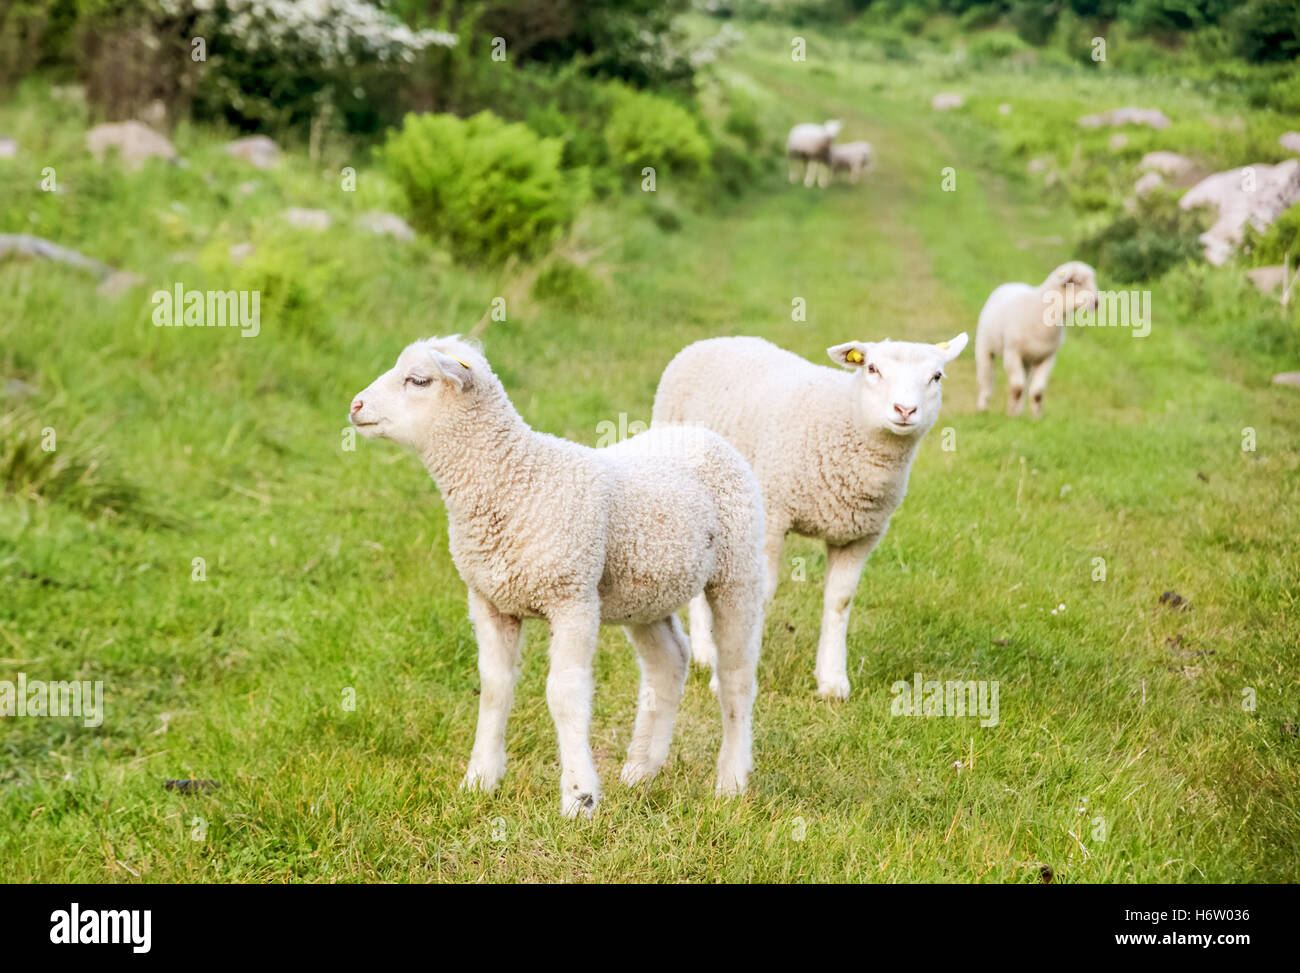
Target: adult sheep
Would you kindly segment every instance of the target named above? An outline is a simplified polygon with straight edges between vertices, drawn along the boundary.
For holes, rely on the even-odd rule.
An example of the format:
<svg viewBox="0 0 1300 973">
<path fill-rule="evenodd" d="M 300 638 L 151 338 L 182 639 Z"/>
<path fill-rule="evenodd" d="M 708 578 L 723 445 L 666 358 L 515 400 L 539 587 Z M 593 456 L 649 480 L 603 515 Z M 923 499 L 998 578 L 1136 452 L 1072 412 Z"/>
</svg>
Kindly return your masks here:
<svg viewBox="0 0 1300 973">
<path fill-rule="evenodd" d="M 789 177 L 791 184 L 798 179 L 797 168 L 802 163 L 804 185 L 811 188 L 815 183 L 824 188 L 828 185 L 830 172 L 830 152 L 833 141 L 843 127 L 838 120 L 829 120 L 823 123 L 803 123 L 792 127 L 787 140 L 787 154 L 789 161 Z"/>
<path fill-rule="evenodd" d="M 652 427 L 661 423 L 696 423 L 721 434 L 752 464 L 762 490 L 766 521 L 767 597 L 775 592 L 784 537 L 788 531 L 824 540 L 828 550 L 823 614 L 815 672 L 820 695 L 841 700 L 849 695 L 846 637 L 850 609 L 863 564 L 886 531 L 890 517 L 902 502 L 919 442 L 940 414 L 943 367 L 960 353 L 967 343 L 966 333 L 938 345 L 906 342 L 849 342 L 827 349 L 831 360 L 849 371 L 815 365 L 762 339 L 750 337 L 718 338 L 695 343 L 680 351 L 664 371 L 655 398 Z M 696 598 L 691 604 L 690 631 L 693 654 L 699 663 L 715 666 L 717 626 L 706 603 Z"/>
<path fill-rule="evenodd" d="M 872 146 L 863 140 L 840 144 L 832 144 L 830 151 L 830 167 L 833 172 L 848 172 L 851 183 L 857 184 L 861 175 L 870 172 L 873 164 Z"/>
<path fill-rule="evenodd" d="M 1057 266 L 1042 284 L 1008 283 L 994 289 L 979 315 L 975 340 L 975 351 L 978 391 L 977 407 L 981 411 L 987 410 L 993 391 L 993 358 L 1001 354 L 1008 379 L 1007 415 L 1019 415 L 1023 410 L 1027 375 L 1033 417 L 1040 417 L 1047 383 L 1057 354 L 1065 339 L 1065 318 L 1077 310 L 1099 307 L 1096 276 L 1092 267 L 1078 260 Z"/>
<path fill-rule="evenodd" d="M 546 699 L 557 729 L 561 770 L 561 810 L 566 816 L 593 812 L 601 790 L 589 743 L 593 659 L 601 622 L 622 624 L 639 656 L 643 688 L 622 779 L 629 784 L 654 777 L 666 758 L 688 668 L 689 648 L 673 613 L 695 596 L 704 596 L 717 619 L 722 743 L 717 765 L 717 792 L 732 795 L 744 790 L 751 767 L 751 718 L 763 613 L 762 508 L 758 483 L 740 455 L 717 436 L 699 429 L 656 429 L 598 450 L 534 431 L 520 417 L 478 347 L 456 336 L 415 342 L 403 351 L 394 366 L 353 399 L 349 418 L 366 438 L 391 440 L 419 456 L 446 503 L 450 555 L 468 590 L 469 611 L 478 641 L 481 693 L 476 739 L 462 787 L 494 791 L 505 773 L 505 730 L 517 674 L 523 618 L 545 618 L 552 629 Z"/>
</svg>

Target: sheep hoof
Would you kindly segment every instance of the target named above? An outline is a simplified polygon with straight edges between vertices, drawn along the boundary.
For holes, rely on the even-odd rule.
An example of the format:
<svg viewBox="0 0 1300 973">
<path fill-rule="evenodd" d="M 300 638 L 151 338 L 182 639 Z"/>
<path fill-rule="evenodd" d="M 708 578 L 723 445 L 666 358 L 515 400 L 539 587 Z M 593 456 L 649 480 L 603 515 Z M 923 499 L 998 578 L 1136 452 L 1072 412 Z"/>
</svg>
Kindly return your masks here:
<svg viewBox="0 0 1300 973">
<path fill-rule="evenodd" d="M 740 795 L 745 791 L 747 784 L 748 770 L 740 768 L 723 768 L 719 767 L 717 782 L 715 789 L 715 796 L 722 797 L 735 797 Z"/>
<path fill-rule="evenodd" d="M 598 798 L 594 793 L 579 793 L 569 797 L 563 798 L 561 810 L 564 817 L 572 819 L 581 816 L 589 819 L 593 817 Z"/>
<path fill-rule="evenodd" d="M 629 759 L 623 766 L 620 773 L 620 779 L 625 785 L 632 786 L 648 781 L 656 776 L 660 767 L 646 760 L 639 759 L 635 760 Z"/>
<path fill-rule="evenodd" d="M 831 701 L 843 701 L 848 699 L 850 692 L 850 685 L 846 676 L 842 676 L 834 679 L 818 679 L 818 695 Z"/>
<path fill-rule="evenodd" d="M 497 789 L 504 775 L 505 769 L 504 764 L 497 766 L 490 766 L 472 761 L 460 785 L 460 789 L 464 791 L 491 793 Z"/>
</svg>

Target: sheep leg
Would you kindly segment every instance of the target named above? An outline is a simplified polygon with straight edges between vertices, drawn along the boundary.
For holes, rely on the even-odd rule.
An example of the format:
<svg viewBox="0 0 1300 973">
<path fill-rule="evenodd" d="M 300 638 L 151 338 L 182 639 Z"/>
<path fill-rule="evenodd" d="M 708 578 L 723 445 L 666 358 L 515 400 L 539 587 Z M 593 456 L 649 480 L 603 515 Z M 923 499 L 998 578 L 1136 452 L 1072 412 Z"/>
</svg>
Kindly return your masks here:
<svg viewBox="0 0 1300 973">
<path fill-rule="evenodd" d="M 589 737 L 593 688 L 592 664 L 596 648 L 599 626 L 599 609 L 597 604 L 584 604 L 552 613 L 550 620 L 552 635 L 550 647 L 550 666 L 546 690 L 548 706 L 556 727 L 561 768 L 561 811 L 568 818 L 579 814 L 592 815 L 600 794 L 599 780 L 590 749 Z"/>
<path fill-rule="evenodd" d="M 1023 411 L 1026 376 L 1024 363 L 1019 353 L 1012 350 L 1007 350 L 1004 359 L 1004 367 L 1007 374 L 1009 386 L 1008 391 L 1007 416 L 1019 416 Z"/>
<path fill-rule="evenodd" d="M 833 701 L 847 699 L 850 689 L 847 673 L 847 629 L 854 595 L 865 561 L 879 539 L 878 533 L 841 546 L 827 545 L 827 572 L 824 596 L 824 608 L 814 674 L 818 685 L 818 694 Z"/>
<path fill-rule="evenodd" d="M 1028 390 L 1031 406 L 1031 411 L 1034 418 L 1040 418 L 1042 410 L 1042 404 L 1048 380 L 1054 364 L 1055 354 L 1036 364 L 1031 371 Z"/>
<path fill-rule="evenodd" d="M 522 640 L 522 624 L 518 617 L 502 613 L 490 602 L 471 588 L 469 592 L 469 610 L 478 643 L 478 665 L 481 687 L 476 735 L 467 771 L 461 783 L 462 789 L 490 792 L 496 789 L 504 774 L 506 765 L 505 735 L 508 717 L 512 704 Z"/>
<path fill-rule="evenodd" d="M 993 349 L 988 346 L 988 340 L 977 331 L 975 346 L 975 360 L 977 375 L 978 399 L 976 408 L 980 411 L 987 411 L 993 393 L 994 385 L 993 361 L 995 356 Z"/>
<path fill-rule="evenodd" d="M 829 165 L 824 162 L 818 162 L 818 186 L 823 189 L 829 186 L 831 175 L 831 171 Z"/>
<path fill-rule="evenodd" d="M 722 715 L 722 742 L 718 758 L 716 792 L 730 796 L 743 792 L 752 766 L 752 708 L 757 689 L 756 673 L 762 632 L 762 592 L 759 584 L 706 589 L 714 620 L 714 631 L 718 649 L 718 697 Z"/>
<path fill-rule="evenodd" d="M 689 627 L 691 654 L 696 664 L 712 669 L 716 667 L 717 652 L 712 633 L 712 617 L 706 597 L 702 593 L 690 601 L 689 610 Z"/>
<path fill-rule="evenodd" d="M 642 675 L 637 716 L 626 762 L 621 771 L 621 780 L 629 785 L 654 777 L 667 759 L 675 716 L 683 694 L 689 662 L 689 647 L 675 615 L 649 625 L 625 626 L 625 632 L 637 651 Z"/>
<path fill-rule="evenodd" d="M 780 577 L 781 561 L 785 536 L 787 529 L 782 525 L 773 523 L 769 521 L 766 527 L 764 549 L 766 564 L 764 597 L 765 603 L 771 601 L 777 589 Z"/>
<path fill-rule="evenodd" d="M 805 188 L 812 188 L 815 184 L 817 176 L 817 169 L 819 164 L 813 159 L 806 160 L 805 169 L 804 184 Z"/>
</svg>

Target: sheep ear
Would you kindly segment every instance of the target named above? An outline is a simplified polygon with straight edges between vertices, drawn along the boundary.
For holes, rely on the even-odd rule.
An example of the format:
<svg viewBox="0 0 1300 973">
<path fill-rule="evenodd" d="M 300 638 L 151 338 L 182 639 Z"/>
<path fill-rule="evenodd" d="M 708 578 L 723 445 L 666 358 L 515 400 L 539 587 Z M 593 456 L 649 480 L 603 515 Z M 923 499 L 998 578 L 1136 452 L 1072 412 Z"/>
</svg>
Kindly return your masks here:
<svg viewBox="0 0 1300 973">
<path fill-rule="evenodd" d="M 828 355 L 832 361 L 839 365 L 849 368 L 861 368 L 865 363 L 871 345 L 860 342 L 847 342 L 827 349 Z"/>
<path fill-rule="evenodd" d="M 459 390 L 463 391 L 472 385 L 473 372 L 470 366 L 460 359 L 446 354 L 435 349 L 429 349 L 430 356 L 440 370 L 443 379 L 454 386 Z"/>
<path fill-rule="evenodd" d="M 963 332 L 954 338 L 947 341 L 939 342 L 935 346 L 941 353 L 946 363 L 951 361 L 958 357 L 968 343 L 968 336 L 966 332 Z"/>
</svg>

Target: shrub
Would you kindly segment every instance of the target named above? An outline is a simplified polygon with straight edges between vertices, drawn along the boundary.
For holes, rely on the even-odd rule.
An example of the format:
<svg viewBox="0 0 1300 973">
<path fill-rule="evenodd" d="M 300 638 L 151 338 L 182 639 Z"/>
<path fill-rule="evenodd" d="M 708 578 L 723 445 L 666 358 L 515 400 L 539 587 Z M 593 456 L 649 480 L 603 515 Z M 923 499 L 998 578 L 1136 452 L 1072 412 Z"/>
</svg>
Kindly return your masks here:
<svg viewBox="0 0 1300 973">
<path fill-rule="evenodd" d="M 663 97 L 646 92 L 635 91 L 620 85 L 605 133 L 613 161 L 617 166 L 634 171 L 639 175 L 643 167 L 652 165 L 661 176 L 664 171 L 691 174 L 704 174 L 707 170 L 711 155 L 711 146 L 696 117 L 678 104 Z"/>
<path fill-rule="evenodd" d="M 574 310 L 591 307 L 597 304 L 603 293 L 603 289 L 599 281 L 583 268 L 567 259 L 558 259 L 551 262 L 540 271 L 531 288 L 531 294 L 535 299 L 556 304 L 564 308 Z"/>
<path fill-rule="evenodd" d="M 1179 210 L 1175 199 L 1167 194 L 1156 193 L 1140 203 L 1137 211 L 1123 214 L 1081 242 L 1077 249 L 1081 259 L 1093 265 L 1101 276 L 1120 284 L 1153 281 L 1174 267 L 1200 257 L 1202 249 L 1197 238 L 1203 230 L 1203 216 Z"/>
<path fill-rule="evenodd" d="M 436 238 L 445 240 L 454 257 L 462 261 L 498 265 L 514 254 L 527 259 L 542 255 L 571 224 L 585 191 L 585 180 L 577 173 L 561 170 L 562 142 L 540 137 L 522 123 L 507 123 L 488 111 L 464 120 L 444 114 L 408 115 L 401 130 L 390 135 L 381 153 L 391 174 L 408 196 L 413 225 Z"/>
<path fill-rule="evenodd" d="M 1296 204 L 1281 214 L 1277 220 L 1262 233 L 1247 224 L 1241 250 L 1243 254 L 1249 254 L 1251 263 L 1258 266 L 1282 264 L 1285 256 L 1289 254 L 1291 259 L 1290 264 L 1293 271 L 1300 263 L 1300 204 Z"/>
<path fill-rule="evenodd" d="M 967 48 L 967 57 L 972 63 L 979 64 L 1000 62 L 1026 49 L 1027 45 L 1013 33 L 1005 31 L 991 30 L 979 34 L 974 37 Z"/>
</svg>

